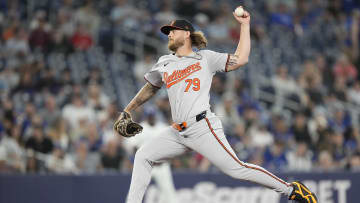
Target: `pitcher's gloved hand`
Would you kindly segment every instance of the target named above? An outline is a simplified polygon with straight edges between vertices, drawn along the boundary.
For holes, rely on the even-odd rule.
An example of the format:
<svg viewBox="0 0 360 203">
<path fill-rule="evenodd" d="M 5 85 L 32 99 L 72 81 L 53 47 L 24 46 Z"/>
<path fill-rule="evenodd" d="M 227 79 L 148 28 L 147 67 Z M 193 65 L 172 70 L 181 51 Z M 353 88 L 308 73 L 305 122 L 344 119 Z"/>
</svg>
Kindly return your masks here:
<svg viewBox="0 0 360 203">
<path fill-rule="evenodd" d="M 143 128 L 140 124 L 134 122 L 132 119 L 130 114 L 126 112 L 122 112 L 119 117 L 117 121 L 114 124 L 113 129 L 120 135 L 126 137 L 131 137 L 142 132 Z"/>
</svg>

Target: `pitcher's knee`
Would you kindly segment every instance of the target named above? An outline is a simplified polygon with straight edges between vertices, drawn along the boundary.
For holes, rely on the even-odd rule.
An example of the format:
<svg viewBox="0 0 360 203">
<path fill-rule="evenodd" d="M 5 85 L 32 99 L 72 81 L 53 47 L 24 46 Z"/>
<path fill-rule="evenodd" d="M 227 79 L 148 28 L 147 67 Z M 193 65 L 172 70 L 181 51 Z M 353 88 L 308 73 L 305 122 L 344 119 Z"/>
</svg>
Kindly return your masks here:
<svg viewBox="0 0 360 203">
<path fill-rule="evenodd" d="M 152 153 L 143 148 L 138 149 L 135 155 L 135 160 L 133 161 L 138 162 L 145 162 L 150 164 L 151 166 L 155 160 L 154 161 L 151 155 Z"/>
<path fill-rule="evenodd" d="M 145 160 L 149 157 L 147 155 L 149 154 L 143 151 L 145 150 L 141 150 L 143 149 L 141 148 L 137 150 L 135 154 L 135 160 Z"/>
</svg>

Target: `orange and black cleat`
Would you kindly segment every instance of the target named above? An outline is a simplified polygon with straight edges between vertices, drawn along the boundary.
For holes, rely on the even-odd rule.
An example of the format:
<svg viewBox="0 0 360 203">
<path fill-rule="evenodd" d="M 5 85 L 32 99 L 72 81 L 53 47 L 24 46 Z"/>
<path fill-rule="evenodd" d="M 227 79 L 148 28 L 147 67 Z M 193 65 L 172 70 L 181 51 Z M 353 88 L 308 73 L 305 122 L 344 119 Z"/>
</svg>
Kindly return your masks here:
<svg viewBox="0 0 360 203">
<path fill-rule="evenodd" d="M 309 190 L 304 184 L 299 181 L 296 181 L 291 183 L 294 189 L 293 190 L 289 197 L 289 200 L 295 200 L 296 202 L 303 203 L 318 203 L 316 195 Z"/>
</svg>

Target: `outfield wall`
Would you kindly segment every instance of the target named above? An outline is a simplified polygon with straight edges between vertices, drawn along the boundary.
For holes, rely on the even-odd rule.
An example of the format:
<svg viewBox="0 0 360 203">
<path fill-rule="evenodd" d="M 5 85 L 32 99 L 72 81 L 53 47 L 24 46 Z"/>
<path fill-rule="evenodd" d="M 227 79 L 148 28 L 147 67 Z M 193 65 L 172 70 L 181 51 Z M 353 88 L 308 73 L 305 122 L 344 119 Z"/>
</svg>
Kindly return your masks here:
<svg viewBox="0 0 360 203">
<path fill-rule="evenodd" d="M 107 175 L 85 176 L 31 175 L 0 175 L 0 203 L 124 203 L 130 180 L 130 175 Z M 247 182 L 238 181 L 222 174 L 204 174 L 183 173 L 174 175 L 174 179 L 177 190 L 178 198 L 181 203 L 281 203 L 287 202 L 285 198 L 281 198 L 278 194 L 268 189 L 263 188 Z M 358 194 L 360 193 L 360 173 L 281 173 L 277 175 L 289 181 L 294 180 L 303 180 L 313 190 L 317 192 L 320 203 L 355 203 L 359 202 Z M 152 184 L 149 188 L 145 198 L 144 203 L 157 203 L 158 192 L 157 188 Z"/>
</svg>

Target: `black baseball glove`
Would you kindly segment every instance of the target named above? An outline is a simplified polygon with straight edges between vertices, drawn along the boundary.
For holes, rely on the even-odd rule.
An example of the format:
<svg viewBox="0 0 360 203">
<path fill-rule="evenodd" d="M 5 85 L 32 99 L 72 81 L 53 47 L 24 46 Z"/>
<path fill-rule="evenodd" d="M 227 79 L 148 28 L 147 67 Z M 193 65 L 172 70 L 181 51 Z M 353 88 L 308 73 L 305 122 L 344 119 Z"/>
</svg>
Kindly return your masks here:
<svg viewBox="0 0 360 203">
<path fill-rule="evenodd" d="M 126 137 L 131 137 L 137 134 L 142 132 L 143 127 L 139 124 L 134 122 L 132 119 L 130 114 L 126 112 L 122 112 L 119 117 L 117 121 L 114 124 L 113 129 L 120 135 Z"/>
</svg>

